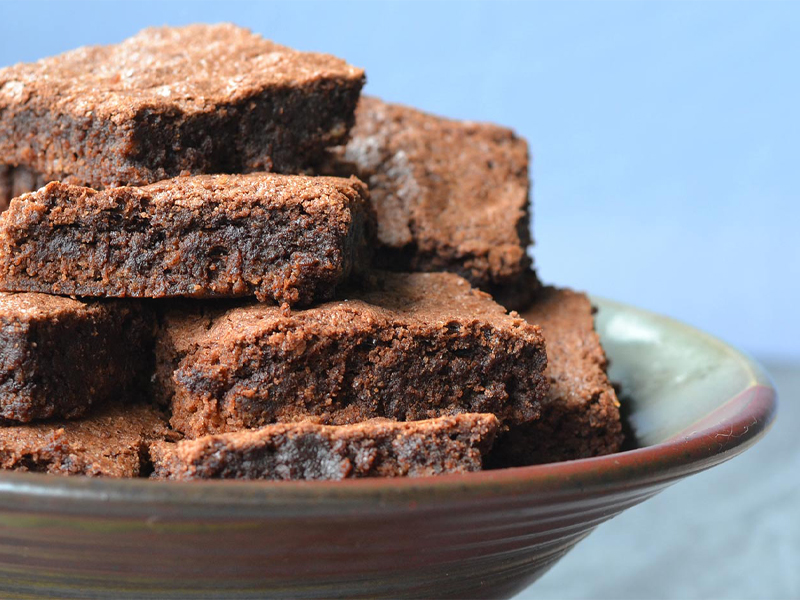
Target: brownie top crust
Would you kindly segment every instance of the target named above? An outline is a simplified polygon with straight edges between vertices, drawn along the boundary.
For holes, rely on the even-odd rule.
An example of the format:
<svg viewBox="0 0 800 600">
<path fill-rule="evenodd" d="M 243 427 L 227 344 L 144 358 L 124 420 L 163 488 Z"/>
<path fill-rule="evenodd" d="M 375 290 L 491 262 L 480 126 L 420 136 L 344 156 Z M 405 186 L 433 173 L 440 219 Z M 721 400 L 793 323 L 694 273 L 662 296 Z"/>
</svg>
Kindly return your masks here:
<svg viewBox="0 0 800 600">
<path fill-rule="evenodd" d="M 371 283 L 366 288 L 353 292 L 353 298 L 331 302 L 297 311 L 288 311 L 279 306 L 247 305 L 231 308 L 167 312 L 164 331 L 178 353 L 188 352 L 208 342 L 224 342 L 228 337 L 248 338 L 248 331 L 275 330 L 276 334 L 313 325 L 317 336 L 335 336 L 350 330 L 356 321 L 379 324 L 400 321 L 407 331 L 437 331 L 457 323 L 470 324 L 478 322 L 518 334 L 521 339 L 543 346 L 543 340 L 539 328 L 528 324 L 516 313 L 509 314 L 487 294 L 471 287 L 462 277 L 447 273 L 382 273 L 373 274 Z"/>
<path fill-rule="evenodd" d="M 485 289 L 492 285 L 516 282 L 531 265 L 525 249 L 530 244 L 528 198 L 528 151 L 526 142 L 509 129 L 491 124 L 451 120 L 371 97 L 362 96 L 356 110 L 356 121 L 348 145 L 332 149 L 332 161 L 321 168 L 339 174 L 352 172 L 368 183 L 378 219 L 378 239 L 382 246 L 384 267 L 395 270 L 452 271 L 468 279 L 472 284 Z"/>
<path fill-rule="evenodd" d="M 51 182 L 38 191 L 31 192 L 20 197 L 20 202 L 36 202 L 44 205 L 53 204 L 68 195 L 75 212 L 97 207 L 88 205 L 90 200 L 102 206 L 123 202 L 131 203 L 133 198 L 141 199 L 144 209 L 160 207 L 167 208 L 171 206 L 187 209 L 198 209 L 207 205 L 217 205 L 219 210 L 249 209 L 256 205 L 271 208 L 280 208 L 312 202 L 321 205 L 344 207 L 352 200 L 365 202 L 366 188 L 357 178 L 319 177 L 265 173 L 235 174 L 201 175 L 177 177 L 140 187 L 129 187 L 125 186 L 98 191 L 87 187 Z M 311 205 L 307 210 L 313 213 L 316 209 Z"/>
<path fill-rule="evenodd" d="M 111 403 L 78 420 L 54 420 L 30 424 L 11 424 L 0 422 L 0 468 L 68 475 L 81 475 L 116 477 L 135 477 L 141 475 L 141 469 L 147 455 L 147 443 L 155 439 L 163 439 L 169 435 L 165 417 L 156 407 L 144 404 L 130 405 Z"/>
<path fill-rule="evenodd" d="M 460 414 L 421 421 L 401 422 L 385 419 L 373 419 L 349 425 L 328 426 L 307 422 L 274 424 L 261 428 L 180 441 L 176 443 L 157 441 L 151 445 L 151 454 L 154 464 L 153 476 L 176 479 L 227 478 L 287 480 L 308 479 L 337 479 L 383 476 L 419 476 L 480 470 L 483 457 L 492 446 L 498 426 L 498 419 L 492 414 Z"/>
<path fill-rule="evenodd" d="M 56 320 L 66 315 L 88 316 L 104 308 L 102 303 L 87 303 L 71 298 L 33 292 L 15 293 L 0 292 L 0 319 L 13 319 L 17 321 L 27 322 L 48 319 Z"/>
<path fill-rule="evenodd" d="M 357 178 L 319 177 L 265 173 L 253 173 L 238 175 L 200 175 L 189 177 L 178 177 L 142 187 L 140 192 L 148 197 L 148 203 L 155 205 L 174 205 L 190 209 L 216 203 L 226 210 L 251 208 L 256 205 L 271 208 L 283 208 L 287 206 L 311 203 L 305 210 L 312 213 L 332 205 L 341 209 L 347 208 L 352 201 L 361 201 L 366 195 L 366 187 Z M 98 193 L 114 196 L 111 190 Z"/>
<path fill-rule="evenodd" d="M 111 119 L 119 123 L 128 119 L 132 113 L 151 106 L 170 106 L 185 113 L 204 111 L 215 104 L 246 99 L 267 87 L 304 84 L 330 76 L 361 80 L 364 71 L 328 54 L 301 52 L 273 43 L 246 29 L 229 24 L 196 24 L 178 28 L 167 27 L 149 28 L 117 45 L 83 47 L 33 63 L 16 65 L 0 70 L 0 106 L 23 101 L 31 94 L 50 96 L 58 111 Z"/>
</svg>

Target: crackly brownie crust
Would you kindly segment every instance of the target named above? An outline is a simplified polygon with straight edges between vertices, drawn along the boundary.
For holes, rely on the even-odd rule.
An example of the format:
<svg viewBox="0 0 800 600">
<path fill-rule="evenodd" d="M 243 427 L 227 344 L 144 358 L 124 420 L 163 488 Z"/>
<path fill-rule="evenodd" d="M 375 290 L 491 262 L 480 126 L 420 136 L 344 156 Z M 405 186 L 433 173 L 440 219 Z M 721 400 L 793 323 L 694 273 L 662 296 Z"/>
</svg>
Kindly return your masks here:
<svg viewBox="0 0 800 600">
<path fill-rule="evenodd" d="M 125 405 L 113 403 L 98 409 L 80 420 L 72 421 L 58 420 L 27 424 L 0 424 L 0 468 L 5 469 L 67 475 L 79 475 L 114 477 L 135 477 L 147 474 L 147 443 L 155 439 L 160 439 L 168 435 L 167 421 L 159 409 L 148 405 Z"/>
<path fill-rule="evenodd" d="M 485 414 L 462 414 L 421 421 L 400 422 L 383 419 L 374 419 L 352 425 L 328 426 L 306 422 L 269 425 L 261 429 L 206 436 L 195 440 L 184 440 L 174 443 L 159 441 L 150 446 L 150 455 L 154 468 L 153 477 L 176 479 L 212 479 L 325 480 L 371 477 L 414 477 L 481 470 L 483 457 L 491 447 L 498 427 L 497 417 Z"/>
<path fill-rule="evenodd" d="M 73 418 L 82 415 L 92 405 L 141 393 L 152 362 L 152 323 L 144 316 L 141 306 L 136 302 L 104 301 L 88 303 L 72 299 L 33 293 L 11 294 L 0 293 L 0 418 L 22 422 L 53 417 Z"/>
<path fill-rule="evenodd" d="M 245 29 L 228 24 L 175 27 L 148 28 L 118 45 L 84 47 L 34 63 L 14 65 L 0 70 L 0 156 L 6 164 L 27 166 L 49 179 L 98 188 L 122 185 L 143 185 L 187 173 L 221 173 L 260 171 L 297 172 L 321 155 L 325 148 L 345 141 L 364 79 L 364 72 L 330 55 L 299 52 L 267 41 Z"/>
<path fill-rule="evenodd" d="M 4 211 L 8 206 L 12 198 L 35 190 L 44 185 L 45 181 L 41 175 L 24 167 L 15 167 L 8 165 L 0 164 L 0 212 Z"/>
<path fill-rule="evenodd" d="M 551 384 L 547 400 L 543 403 L 540 418 L 525 425 L 513 426 L 498 441 L 488 460 L 495 467 L 516 466 L 591 457 L 619 451 L 623 440 L 618 401 L 615 392 L 606 375 L 607 359 L 594 328 L 592 307 L 587 295 L 566 289 L 546 287 L 541 292 L 534 304 L 522 314 L 525 319 L 542 327 L 547 345 L 548 366 L 545 372 Z"/>
<path fill-rule="evenodd" d="M 415 420 L 466 412 L 495 413 L 503 422 L 522 423 L 536 418 L 548 384 L 542 373 L 546 360 L 543 340 L 537 327 L 529 325 L 453 274 L 384 274 L 379 275 L 371 289 L 352 292 L 348 300 L 336 301 L 306 309 L 291 311 L 268 305 L 248 305 L 226 310 L 201 309 L 173 310 L 164 316 L 157 343 L 156 390 L 172 407 L 172 427 L 192 437 L 261 426 L 277 421 L 290 422 L 308 419 L 325 424 L 349 424 L 376 417 Z"/>
<path fill-rule="evenodd" d="M 175 178 L 140 188 L 122 187 L 99 191 L 53 182 L 37 192 L 17 198 L 0 218 L 0 289 L 86 296 L 152 298 L 187 296 L 198 298 L 250 296 L 292 304 L 305 304 L 332 296 L 335 286 L 347 278 L 355 265 L 365 261 L 365 235 L 373 230 L 366 189 L 358 179 L 319 178 L 258 173 L 246 175 L 212 175 Z"/>
<path fill-rule="evenodd" d="M 472 284 L 485 290 L 516 284 L 531 264 L 525 248 L 531 243 L 529 229 L 528 144 L 508 129 L 494 125 L 450 120 L 370 97 L 362 97 L 356 111 L 356 123 L 346 146 L 333 149 L 320 170 L 340 174 L 355 174 L 368 183 L 378 218 L 379 264 L 392 270 L 411 271 L 452 271 L 468 279 Z"/>
</svg>

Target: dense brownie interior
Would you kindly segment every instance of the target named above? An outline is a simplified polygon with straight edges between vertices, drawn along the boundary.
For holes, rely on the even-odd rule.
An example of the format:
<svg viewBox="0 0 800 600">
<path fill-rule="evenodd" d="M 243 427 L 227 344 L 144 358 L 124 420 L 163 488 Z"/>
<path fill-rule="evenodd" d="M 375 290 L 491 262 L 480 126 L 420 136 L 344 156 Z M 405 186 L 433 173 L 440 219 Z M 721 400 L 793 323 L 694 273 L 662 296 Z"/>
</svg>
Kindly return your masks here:
<svg viewBox="0 0 800 600">
<path fill-rule="evenodd" d="M 53 182 L 37 192 L 18 198 L 0 218 L 0 289 L 86 296 L 152 298 L 183 296 L 202 298 L 256 295 L 259 299 L 298 304 L 329 298 L 355 267 L 366 261 L 365 244 L 372 227 L 365 186 L 357 179 L 317 178 L 260 173 L 256 174 L 179 177 L 141 188 L 123 187 L 99 191 Z"/>
<path fill-rule="evenodd" d="M 0 418 L 24 422 L 51 417 L 78 417 L 87 411 L 91 405 L 135 396 L 142 393 L 144 385 L 142 378 L 150 370 L 152 361 L 152 324 L 138 303 L 109 301 L 84 302 L 77 300 L 35 293 L 8 294 L 0 293 Z"/>
</svg>

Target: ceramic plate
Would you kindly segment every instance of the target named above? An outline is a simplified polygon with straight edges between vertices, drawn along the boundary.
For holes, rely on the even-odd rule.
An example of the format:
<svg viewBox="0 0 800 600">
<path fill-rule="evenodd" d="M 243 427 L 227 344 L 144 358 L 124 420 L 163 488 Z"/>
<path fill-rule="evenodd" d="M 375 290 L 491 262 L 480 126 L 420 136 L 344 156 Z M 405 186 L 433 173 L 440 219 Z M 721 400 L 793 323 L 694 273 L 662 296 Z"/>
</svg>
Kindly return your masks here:
<svg viewBox="0 0 800 600">
<path fill-rule="evenodd" d="M 595 299 L 599 309 L 597 327 L 612 362 L 611 377 L 622 385 L 626 413 L 639 447 L 606 457 L 503 470 L 415 479 L 380 479 L 337 482 L 163 482 L 143 480 L 108 480 L 15 473 L 0 474 L 0 590 L 4 596 L 149 598 L 153 597 L 324 597 L 347 596 L 488 597 L 509 596 L 528 585 L 599 524 L 687 476 L 727 460 L 753 444 L 772 423 L 776 407 L 775 392 L 759 366 L 724 343 L 675 321 L 607 300 Z M 623 568 L 624 557 L 615 557 L 608 568 Z"/>
</svg>

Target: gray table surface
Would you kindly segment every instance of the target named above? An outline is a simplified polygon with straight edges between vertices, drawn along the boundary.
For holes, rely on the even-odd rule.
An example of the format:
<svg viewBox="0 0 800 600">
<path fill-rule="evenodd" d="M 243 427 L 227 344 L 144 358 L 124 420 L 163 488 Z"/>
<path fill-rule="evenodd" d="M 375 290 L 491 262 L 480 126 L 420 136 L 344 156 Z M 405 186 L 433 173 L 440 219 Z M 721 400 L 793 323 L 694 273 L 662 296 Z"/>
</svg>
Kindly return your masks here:
<svg viewBox="0 0 800 600">
<path fill-rule="evenodd" d="M 776 424 L 759 443 L 731 461 L 678 483 L 657 496 L 602 525 L 533 585 L 517 596 L 517 600 L 550 599 L 800 599 L 800 406 L 800 365 L 767 363 L 766 367 L 777 386 L 780 402 Z"/>
</svg>

